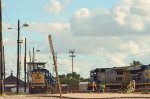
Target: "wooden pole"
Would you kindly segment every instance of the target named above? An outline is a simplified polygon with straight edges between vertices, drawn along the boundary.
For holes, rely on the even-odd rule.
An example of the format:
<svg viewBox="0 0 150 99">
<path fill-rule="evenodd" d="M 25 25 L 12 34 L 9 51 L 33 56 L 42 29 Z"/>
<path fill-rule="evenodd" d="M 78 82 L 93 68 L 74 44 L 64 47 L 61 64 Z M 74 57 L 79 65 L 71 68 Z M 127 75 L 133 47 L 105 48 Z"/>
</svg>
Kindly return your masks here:
<svg viewBox="0 0 150 99">
<path fill-rule="evenodd" d="M 55 68 L 56 76 L 57 81 L 56 81 L 58 85 L 60 95 L 60 99 L 62 99 L 62 95 L 61 86 L 59 80 L 58 74 L 57 65 L 55 54 L 52 41 L 51 35 L 48 35 L 49 43 L 52 55 Z"/>
<path fill-rule="evenodd" d="M 33 48 L 33 55 L 32 60 L 33 64 L 34 62 L 35 58 L 34 60 L 35 56 L 34 58 L 35 54 L 34 47 Z"/>
<path fill-rule="evenodd" d="M 2 96 L 3 92 L 3 50 L 2 52 L 3 48 L 2 35 L 2 5 L 1 4 L 2 0 L 0 0 L 0 93 Z"/>
<path fill-rule="evenodd" d="M 20 60 L 19 58 L 20 54 L 19 56 L 20 53 L 19 52 L 19 48 L 20 34 L 20 21 L 18 19 L 18 34 L 17 47 L 17 94 L 19 94 L 19 64 Z"/>
<path fill-rule="evenodd" d="M 5 75 L 6 77 L 5 70 L 5 53 L 4 49 L 5 49 L 3 45 L 3 76 L 5 81 Z M 3 81 L 4 87 L 3 88 L 3 92 L 5 92 L 5 83 Z"/>
</svg>

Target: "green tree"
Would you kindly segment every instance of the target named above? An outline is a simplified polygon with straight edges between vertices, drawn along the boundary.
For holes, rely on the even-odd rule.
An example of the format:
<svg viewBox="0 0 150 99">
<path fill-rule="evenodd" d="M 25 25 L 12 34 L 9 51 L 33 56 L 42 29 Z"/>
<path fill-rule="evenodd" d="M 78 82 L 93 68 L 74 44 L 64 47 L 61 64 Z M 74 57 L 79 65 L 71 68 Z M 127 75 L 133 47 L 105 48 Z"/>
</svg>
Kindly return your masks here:
<svg viewBox="0 0 150 99">
<path fill-rule="evenodd" d="M 89 82 L 91 80 L 89 78 L 85 78 L 81 77 L 80 80 L 80 82 Z"/>
<path fill-rule="evenodd" d="M 71 73 L 69 73 L 65 76 L 68 78 L 74 78 L 79 79 L 80 78 L 80 74 L 78 74 L 75 72 Z"/>
<path fill-rule="evenodd" d="M 72 79 L 68 79 L 68 85 L 71 86 L 78 86 L 79 82 L 79 80 L 75 78 L 70 78 Z"/>
<path fill-rule="evenodd" d="M 68 84 L 70 86 L 78 86 L 79 82 L 82 81 L 89 81 L 89 79 L 85 79 L 82 77 L 80 77 L 80 74 L 78 74 L 75 72 L 71 73 L 69 73 L 65 75 L 66 74 L 60 75 L 59 74 L 60 83 L 63 84 Z"/>
<path fill-rule="evenodd" d="M 66 78 L 65 74 L 61 74 L 63 75 L 59 75 L 60 80 L 62 78 Z"/>
</svg>

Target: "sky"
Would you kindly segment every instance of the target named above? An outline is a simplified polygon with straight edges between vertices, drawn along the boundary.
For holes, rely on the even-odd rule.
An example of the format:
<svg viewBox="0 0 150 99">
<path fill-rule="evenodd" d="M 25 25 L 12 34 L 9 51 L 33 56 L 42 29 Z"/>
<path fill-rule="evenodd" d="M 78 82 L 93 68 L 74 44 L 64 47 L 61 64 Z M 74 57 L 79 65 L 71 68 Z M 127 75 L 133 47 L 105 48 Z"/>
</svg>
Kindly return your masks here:
<svg viewBox="0 0 150 99">
<path fill-rule="evenodd" d="M 53 74 L 53 63 L 50 51 L 48 40 L 48 35 L 52 35 L 53 43 L 55 51 L 58 57 L 58 68 L 59 74 L 64 74 L 71 73 L 71 59 L 69 56 L 69 50 L 74 49 L 76 57 L 74 59 L 74 71 L 78 73 L 83 77 L 90 77 L 90 70 L 97 68 L 109 68 L 116 67 L 127 66 L 134 60 L 139 61 L 144 64 L 149 64 L 150 54 L 150 28 L 150 11 L 149 13 L 150 5 L 150 0 L 2 0 L 3 10 L 2 9 L 3 19 L 3 37 L 5 49 L 6 64 L 6 68 L 7 76 L 9 76 L 12 69 L 16 74 L 16 63 L 17 42 L 16 44 L 17 36 L 17 22 L 19 18 L 22 26 L 25 23 L 29 24 L 29 27 L 21 28 L 21 39 L 27 38 L 27 51 L 32 51 L 33 46 L 41 51 L 34 54 L 38 61 L 43 61 L 47 62 L 47 67 Z M 24 49 L 24 44 L 22 44 L 22 63 L 23 63 Z M 6 29 L 9 27 L 16 28 L 12 30 Z M 22 65 L 22 78 L 23 76 L 23 64 Z M 29 53 L 28 55 L 27 61 L 29 61 Z"/>
</svg>

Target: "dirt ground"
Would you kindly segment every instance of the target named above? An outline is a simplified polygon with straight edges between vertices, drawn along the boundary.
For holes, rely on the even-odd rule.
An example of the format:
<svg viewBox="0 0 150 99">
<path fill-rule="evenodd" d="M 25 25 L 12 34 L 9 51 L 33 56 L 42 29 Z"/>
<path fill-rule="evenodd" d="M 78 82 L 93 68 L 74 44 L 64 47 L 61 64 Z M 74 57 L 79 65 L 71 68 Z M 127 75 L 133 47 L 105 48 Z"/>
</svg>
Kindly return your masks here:
<svg viewBox="0 0 150 99">
<path fill-rule="evenodd" d="M 4 96 L 0 96 L 0 99 L 61 99 L 56 97 L 52 97 L 49 95 L 50 96 L 45 95 L 2 95 Z"/>
<path fill-rule="evenodd" d="M 137 94 L 139 93 L 131 94 L 127 94 L 113 93 L 72 93 L 68 94 L 63 94 L 63 98 L 64 97 L 68 98 L 66 97 L 73 99 L 78 99 L 76 98 L 81 99 L 93 99 L 108 98 L 117 98 L 117 99 L 119 98 L 117 97 L 122 98 L 120 97 L 128 99 L 132 98 L 133 99 L 133 97 L 136 99 L 136 98 L 141 99 L 150 99 L 150 94 Z M 53 94 L 53 96 L 60 96 L 58 94 L 56 95 Z"/>
<path fill-rule="evenodd" d="M 109 98 L 110 99 L 110 98 L 117 99 L 121 98 L 122 99 L 138 99 L 136 98 L 141 99 L 150 99 L 150 94 L 136 94 L 138 93 L 132 94 L 127 94 L 111 93 L 71 93 L 67 94 L 63 94 L 63 99 L 98 99 L 102 98 L 105 99 Z M 60 99 L 59 96 L 59 94 L 44 94 L 46 95 L 42 94 L 37 94 L 39 95 L 35 94 L 37 95 L 6 95 L 0 96 L 0 99 Z"/>
</svg>

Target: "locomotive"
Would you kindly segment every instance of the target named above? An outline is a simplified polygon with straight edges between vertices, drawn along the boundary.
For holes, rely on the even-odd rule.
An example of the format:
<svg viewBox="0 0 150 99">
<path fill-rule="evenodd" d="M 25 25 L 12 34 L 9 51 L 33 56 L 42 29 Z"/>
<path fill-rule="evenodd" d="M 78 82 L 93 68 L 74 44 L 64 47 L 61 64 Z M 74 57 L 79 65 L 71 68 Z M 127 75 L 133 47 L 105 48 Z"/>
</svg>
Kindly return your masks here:
<svg viewBox="0 0 150 99">
<path fill-rule="evenodd" d="M 35 62 L 37 63 L 33 62 L 35 63 L 28 63 L 28 76 L 29 92 L 30 94 L 37 93 L 47 93 L 52 92 L 52 90 L 55 85 L 55 80 L 54 78 L 49 71 L 50 70 L 45 69 L 45 64 L 47 63 Z"/>
<path fill-rule="evenodd" d="M 91 82 L 95 82 L 97 87 L 99 87 L 101 85 L 105 85 L 106 87 L 106 91 L 110 92 L 110 91 L 114 92 L 123 91 L 131 91 L 127 89 L 131 89 L 128 87 L 132 87 L 135 88 L 135 91 L 147 91 L 147 93 L 150 89 L 150 65 L 138 65 L 136 66 L 131 66 L 121 67 L 105 68 L 97 68 L 93 70 L 90 71 L 90 78 Z M 89 85 L 89 87 L 92 86 L 91 88 L 94 88 L 94 85 Z"/>
</svg>

